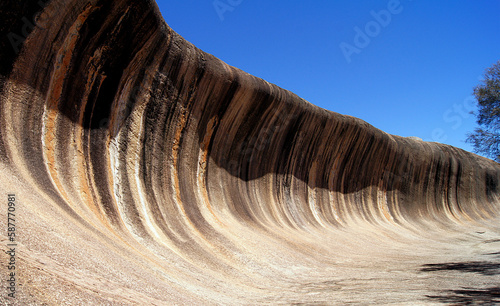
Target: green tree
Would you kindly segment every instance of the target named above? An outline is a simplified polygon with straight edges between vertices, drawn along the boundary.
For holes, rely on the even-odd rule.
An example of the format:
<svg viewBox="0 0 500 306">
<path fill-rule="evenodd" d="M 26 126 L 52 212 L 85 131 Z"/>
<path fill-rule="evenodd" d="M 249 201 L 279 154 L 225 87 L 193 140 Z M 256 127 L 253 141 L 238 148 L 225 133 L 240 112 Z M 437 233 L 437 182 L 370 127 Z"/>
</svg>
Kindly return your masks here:
<svg viewBox="0 0 500 306">
<path fill-rule="evenodd" d="M 473 133 L 468 134 L 466 142 L 473 144 L 475 152 L 491 158 L 500 163 L 500 60 L 491 67 L 486 70 L 484 74 L 484 78 L 480 84 L 474 88 L 474 95 L 477 101 L 478 107 L 477 113 L 475 113 L 479 127 L 475 129 Z"/>
</svg>

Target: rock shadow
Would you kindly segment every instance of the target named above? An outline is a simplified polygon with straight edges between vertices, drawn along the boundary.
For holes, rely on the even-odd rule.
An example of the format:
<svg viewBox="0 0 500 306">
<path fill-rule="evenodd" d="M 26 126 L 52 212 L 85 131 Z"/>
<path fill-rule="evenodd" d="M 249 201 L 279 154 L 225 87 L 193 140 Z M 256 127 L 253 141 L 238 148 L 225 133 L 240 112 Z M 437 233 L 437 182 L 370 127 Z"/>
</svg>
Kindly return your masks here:
<svg viewBox="0 0 500 306">
<path fill-rule="evenodd" d="M 471 288 L 465 288 L 457 290 L 449 290 L 443 291 L 443 295 L 427 295 L 426 297 L 432 300 L 443 303 L 458 305 L 497 305 L 500 301 L 500 287 L 492 287 L 483 289 Z"/>
<path fill-rule="evenodd" d="M 443 290 L 437 295 L 426 295 L 427 298 L 438 302 L 456 305 L 495 305 L 500 302 L 500 287 L 481 288 L 464 288 L 452 290 Z M 500 263 L 496 262 L 482 261 L 470 261 L 468 262 L 457 262 L 433 264 L 424 264 L 420 270 L 422 272 L 432 272 L 455 271 L 466 273 L 477 273 L 486 276 L 500 275 Z"/>
<path fill-rule="evenodd" d="M 456 262 L 448 263 L 430 264 L 426 264 L 419 270 L 422 272 L 452 271 L 458 271 L 468 273 L 477 273 L 490 276 L 500 274 L 500 263 L 484 261 L 471 261 L 469 262 Z"/>
</svg>

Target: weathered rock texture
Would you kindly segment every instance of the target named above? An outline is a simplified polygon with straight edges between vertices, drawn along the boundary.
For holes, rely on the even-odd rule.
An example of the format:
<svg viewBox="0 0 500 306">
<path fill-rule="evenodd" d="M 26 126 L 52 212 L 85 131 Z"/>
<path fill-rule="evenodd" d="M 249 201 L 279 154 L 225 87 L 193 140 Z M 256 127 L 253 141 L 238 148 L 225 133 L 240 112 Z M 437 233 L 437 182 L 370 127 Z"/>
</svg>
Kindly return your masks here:
<svg viewBox="0 0 500 306">
<path fill-rule="evenodd" d="M 318 108 L 290 92 L 230 66 L 191 45 L 167 26 L 152 0 L 94 0 L 8 1 L 0 3 L 0 90 L 0 162 L 1 228 L 6 229 L 7 193 L 17 194 L 17 302 L 21 304 L 76 305 L 129 305 L 305 303 L 310 304 L 378 303 L 485 302 L 499 301 L 500 265 L 499 192 L 500 168 L 497 163 L 453 147 L 389 135 L 360 120 Z M 14 304 L 3 288 L 0 299 Z M 8 278 L 6 264 L 1 265 L 2 280 Z M 2 232 L 1 243 L 5 249 L 8 237 Z M 1 262 L 9 260 L 2 251 Z"/>
</svg>

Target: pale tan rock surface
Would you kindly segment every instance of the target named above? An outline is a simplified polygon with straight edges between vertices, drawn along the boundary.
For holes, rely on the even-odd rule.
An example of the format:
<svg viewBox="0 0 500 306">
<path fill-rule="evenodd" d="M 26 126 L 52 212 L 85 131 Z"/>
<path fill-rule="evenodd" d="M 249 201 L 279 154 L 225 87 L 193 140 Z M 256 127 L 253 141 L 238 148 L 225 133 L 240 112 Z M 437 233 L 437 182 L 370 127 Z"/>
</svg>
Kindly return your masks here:
<svg viewBox="0 0 500 306">
<path fill-rule="evenodd" d="M 390 135 L 356 118 L 320 109 L 290 92 L 230 66 L 191 45 L 167 26 L 152 0 L 57 0 L 26 3 L 8 0 L 0 4 L 0 158 L 1 229 L 7 228 L 7 194 L 16 193 L 17 248 L 16 252 L 17 300 L 9 299 L 3 283 L 0 299 L 4 304 L 35 305 L 143 305 L 360 304 L 500 303 L 500 257 L 499 194 L 500 168 L 497 163 L 453 147 Z M 18 54 L 5 37 L 10 33 L 23 34 L 23 16 L 30 20 L 38 12 L 34 29 L 25 28 L 26 39 Z M 6 279 L 8 255 L 1 253 L 1 280 Z M 3 249 L 8 243 L 5 229 L 0 238 Z"/>
</svg>

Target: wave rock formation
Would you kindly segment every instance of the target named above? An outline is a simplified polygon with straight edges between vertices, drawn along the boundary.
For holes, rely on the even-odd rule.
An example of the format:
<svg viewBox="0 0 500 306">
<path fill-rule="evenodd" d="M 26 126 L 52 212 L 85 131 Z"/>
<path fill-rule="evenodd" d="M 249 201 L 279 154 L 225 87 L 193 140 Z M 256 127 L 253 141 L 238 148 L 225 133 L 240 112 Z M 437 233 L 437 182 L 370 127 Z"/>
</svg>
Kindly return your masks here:
<svg viewBox="0 0 500 306">
<path fill-rule="evenodd" d="M 7 194 L 16 194 L 16 299 L 1 291 L 1 302 L 43 305 L 168 305 L 303 304 L 470 302 L 498 302 L 500 277 L 500 168 L 497 163 L 450 146 L 389 135 L 356 118 L 324 110 L 309 103 L 290 92 L 230 66 L 191 45 L 167 26 L 153 0 L 65 0 L 21 1 L 6 0 L 0 4 L 0 153 L 1 229 L 7 229 Z M 1 280 L 7 279 L 9 271 L 2 263 Z M 0 240 L 4 250 L 9 242 L 4 232 Z M 6 264 L 10 256 L 2 251 L 1 260 Z"/>
</svg>

